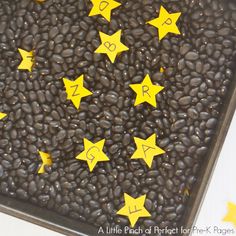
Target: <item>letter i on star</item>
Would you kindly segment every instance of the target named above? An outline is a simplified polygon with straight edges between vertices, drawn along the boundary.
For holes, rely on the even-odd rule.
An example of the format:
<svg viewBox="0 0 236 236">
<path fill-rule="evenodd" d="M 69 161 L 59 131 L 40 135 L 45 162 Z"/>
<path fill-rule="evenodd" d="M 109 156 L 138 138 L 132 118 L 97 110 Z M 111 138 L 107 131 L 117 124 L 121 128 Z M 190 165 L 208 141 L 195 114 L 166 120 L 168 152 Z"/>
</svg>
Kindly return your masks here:
<svg viewBox="0 0 236 236">
<path fill-rule="evenodd" d="M 106 20 L 110 22 L 111 16 L 111 14 L 112 10 L 120 6 L 121 5 L 120 3 L 113 0 L 91 0 L 92 4 L 93 4 L 93 8 L 91 10 L 89 14 L 89 16 L 102 15 Z"/>
</svg>

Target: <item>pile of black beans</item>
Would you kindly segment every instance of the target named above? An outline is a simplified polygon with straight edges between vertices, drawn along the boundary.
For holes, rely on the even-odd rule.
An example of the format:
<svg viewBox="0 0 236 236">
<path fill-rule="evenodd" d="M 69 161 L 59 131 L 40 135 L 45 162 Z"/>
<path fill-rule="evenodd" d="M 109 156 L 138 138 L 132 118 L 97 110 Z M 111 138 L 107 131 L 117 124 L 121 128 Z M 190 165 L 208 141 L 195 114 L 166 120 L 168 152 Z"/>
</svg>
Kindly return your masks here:
<svg viewBox="0 0 236 236">
<path fill-rule="evenodd" d="M 234 79 L 233 70 L 235 66 L 236 44 L 236 1 L 213 0 L 119 0 L 123 5 L 113 11 L 110 23 L 100 16 L 88 17 L 92 5 L 89 0 L 48 0 L 40 4 L 32 0 L 0 0 L 0 111 L 8 114 L 7 118 L 0 121 L 0 192 L 5 195 L 24 200 L 66 216 L 98 226 L 130 225 L 127 217 L 119 216 L 115 213 L 124 205 L 124 192 L 135 197 L 147 194 L 145 207 L 151 214 L 151 218 L 140 218 L 136 226 L 147 227 L 156 225 L 161 228 L 178 226 L 186 208 L 188 197 L 196 181 L 203 161 L 207 156 L 221 113 L 228 90 Z M 157 144 L 167 153 L 154 159 L 153 165 L 150 169 L 140 160 L 129 160 L 136 148 L 133 137 L 147 138 L 154 132 L 158 135 Z M 157 96 L 157 109 L 145 103 L 134 108 L 135 95 L 128 85 L 132 83 L 140 83 L 148 73 L 153 81 L 166 88 Z M 159 42 L 157 29 L 145 23 L 157 17 L 161 4 L 170 12 L 182 12 L 178 25 L 182 35 L 169 35 Z M 129 51 L 123 52 L 113 65 L 106 55 L 93 53 L 100 44 L 99 30 L 110 35 L 122 29 L 122 42 L 129 47 Z M 106 138 L 104 151 L 111 160 L 108 162 L 100 162 L 91 174 L 86 163 L 75 158 L 83 149 L 83 137 L 95 142 Z M 85 75 L 84 84 L 94 95 L 82 99 L 80 109 L 76 110 L 71 101 L 67 100 L 62 77 L 76 79 L 81 74 Z M 35 52 L 35 65 L 32 73 L 17 70 L 21 59 L 17 48 Z M 37 171 L 40 164 L 39 150 L 52 154 L 53 163 L 52 167 L 46 167 L 46 173 L 39 175 Z M 165 68 L 165 73 L 160 73 L 160 67 Z"/>
</svg>

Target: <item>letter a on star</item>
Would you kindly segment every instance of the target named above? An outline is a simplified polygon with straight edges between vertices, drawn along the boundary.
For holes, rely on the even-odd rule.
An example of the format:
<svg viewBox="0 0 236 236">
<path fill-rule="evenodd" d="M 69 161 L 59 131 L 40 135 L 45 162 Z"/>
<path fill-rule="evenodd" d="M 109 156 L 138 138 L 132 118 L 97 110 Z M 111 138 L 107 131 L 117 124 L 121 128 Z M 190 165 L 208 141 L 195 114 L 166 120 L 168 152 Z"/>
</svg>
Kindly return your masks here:
<svg viewBox="0 0 236 236">
<path fill-rule="evenodd" d="M 134 227 L 136 223 L 140 217 L 148 217 L 152 216 L 150 214 L 144 206 L 146 198 L 146 195 L 143 195 L 137 198 L 136 199 L 130 196 L 126 193 L 124 193 L 125 205 L 125 206 L 120 209 L 117 213 L 119 215 L 127 216 L 128 217 L 131 224 L 131 227 Z"/>
<path fill-rule="evenodd" d="M 157 107 L 156 96 L 158 93 L 164 89 L 164 87 L 158 85 L 154 85 L 151 80 L 149 75 L 146 75 L 146 76 L 141 84 L 131 84 L 130 86 L 132 89 L 137 94 L 134 106 L 136 106 L 142 103 L 146 102 L 153 106 L 153 107 Z"/>
<path fill-rule="evenodd" d="M 111 11 L 116 8 L 120 6 L 121 5 L 120 3 L 113 0 L 91 0 L 92 4 L 93 4 L 93 8 L 91 10 L 89 14 L 89 16 L 99 15 L 99 14 L 103 16 L 106 20 L 110 22 L 111 16 Z"/>
<path fill-rule="evenodd" d="M 148 22 L 147 23 L 157 28 L 158 28 L 159 34 L 159 41 L 165 37 L 168 33 L 173 33 L 178 35 L 181 34 L 176 24 L 177 22 L 177 21 L 181 15 L 181 12 L 175 13 L 171 13 L 173 14 L 168 13 L 166 9 L 162 6 L 161 5 L 159 17 Z"/>
<path fill-rule="evenodd" d="M 79 109 L 80 103 L 82 98 L 87 96 L 92 95 L 92 92 L 91 92 L 83 86 L 83 84 L 84 76 L 82 75 L 79 77 L 74 81 L 72 81 L 66 78 L 63 78 L 63 80 L 66 90 L 67 95 L 67 99 L 72 101 L 72 102 L 77 109 Z"/>
<path fill-rule="evenodd" d="M 104 146 L 105 140 L 106 139 L 101 140 L 95 144 L 89 141 L 88 139 L 84 138 L 84 151 L 77 156 L 76 159 L 86 161 L 89 167 L 91 173 L 98 162 L 109 161 L 109 159 L 103 151 L 102 151 Z"/>
<path fill-rule="evenodd" d="M 122 43 L 121 42 L 121 30 L 118 31 L 112 35 L 111 36 L 101 32 L 99 32 L 101 40 L 101 45 L 96 49 L 95 53 L 100 53 L 107 54 L 107 55 L 113 64 L 114 63 L 117 55 L 124 51 L 126 51 L 130 49 L 127 47 Z"/>
<path fill-rule="evenodd" d="M 147 138 L 146 140 L 135 137 L 134 138 L 135 143 L 137 147 L 136 151 L 134 153 L 131 157 L 131 159 L 143 159 L 148 166 L 150 168 L 151 168 L 154 157 L 155 156 L 160 155 L 165 153 L 166 152 L 157 146 L 156 145 L 156 134 L 154 134 Z"/>
</svg>

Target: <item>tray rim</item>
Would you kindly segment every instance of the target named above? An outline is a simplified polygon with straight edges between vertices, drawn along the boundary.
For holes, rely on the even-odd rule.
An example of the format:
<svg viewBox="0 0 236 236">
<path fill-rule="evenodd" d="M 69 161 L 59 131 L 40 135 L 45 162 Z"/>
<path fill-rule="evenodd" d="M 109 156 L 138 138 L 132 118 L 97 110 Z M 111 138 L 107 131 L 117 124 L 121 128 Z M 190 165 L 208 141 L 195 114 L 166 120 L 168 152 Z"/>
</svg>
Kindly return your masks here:
<svg viewBox="0 0 236 236">
<path fill-rule="evenodd" d="M 220 111 L 221 113 L 216 133 L 214 135 L 215 137 L 211 141 L 211 145 L 210 149 L 206 155 L 209 157 L 205 160 L 205 168 L 202 168 L 200 173 L 197 179 L 196 185 L 193 189 L 192 196 L 188 204 L 187 205 L 187 209 L 181 221 L 183 227 L 187 229 L 191 229 L 196 222 L 200 212 L 203 203 L 207 193 L 208 188 L 211 182 L 212 177 L 216 166 L 230 126 L 231 122 L 233 118 L 234 114 L 236 114 L 236 70 L 231 82 L 230 87 L 227 92 L 228 93 L 225 98 L 225 104 L 229 104 Z M 192 235 L 187 233 L 182 235 L 186 236 Z"/>
<path fill-rule="evenodd" d="M 236 75 L 235 75 L 232 82 L 232 86 L 228 93 L 228 97 L 226 97 L 226 103 L 228 100 L 228 105 L 223 110 L 218 125 L 218 129 L 212 141 L 213 144 L 209 150 L 208 159 L 205 167 L 202 171 L 202 176 L 197 177 L 197 183 L 191 195 L 190 201 L 187 205 L 187 210 L 182 218 L 180 226 L 182 226 L 187 229 L 191 229 L 197 219 L 209 185 L 215 168 L 231 122 L 236 108 Z M 68 236 L 92 236 L 97 235 L 97 229 L 90 225 L 88 228 L 88 224 L 62 216 L 57 213 L 34 205 L 23 201 L 0 194 L 0 212 L 10 215 L 29 222 Z M 190 235 L 186 233 L 185 236 Z"/>
</svg>

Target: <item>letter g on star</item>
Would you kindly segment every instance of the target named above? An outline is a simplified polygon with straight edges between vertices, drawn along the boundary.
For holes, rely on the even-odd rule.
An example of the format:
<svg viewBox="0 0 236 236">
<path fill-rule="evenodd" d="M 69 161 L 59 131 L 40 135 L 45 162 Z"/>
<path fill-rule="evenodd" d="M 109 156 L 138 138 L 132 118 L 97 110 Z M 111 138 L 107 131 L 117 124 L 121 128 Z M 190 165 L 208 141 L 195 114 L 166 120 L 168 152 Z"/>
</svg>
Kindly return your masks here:
<svg viewBox="0 0 236 236">
<path fill-rule="evenodd" d="M 90 142 L 88 139 L 84 138 L 84 151 L 77 156 L 76 159 L 84 161 L 86 161 L 89 167 L 90 172 L 92 172 L 98 162 L 109 161 L 109 159 L 103 151 L 102 151 L 104 146 L 105 140 L 105 139 L 98 141 L 100 142 L 94 143 Z"/>
</svg>

